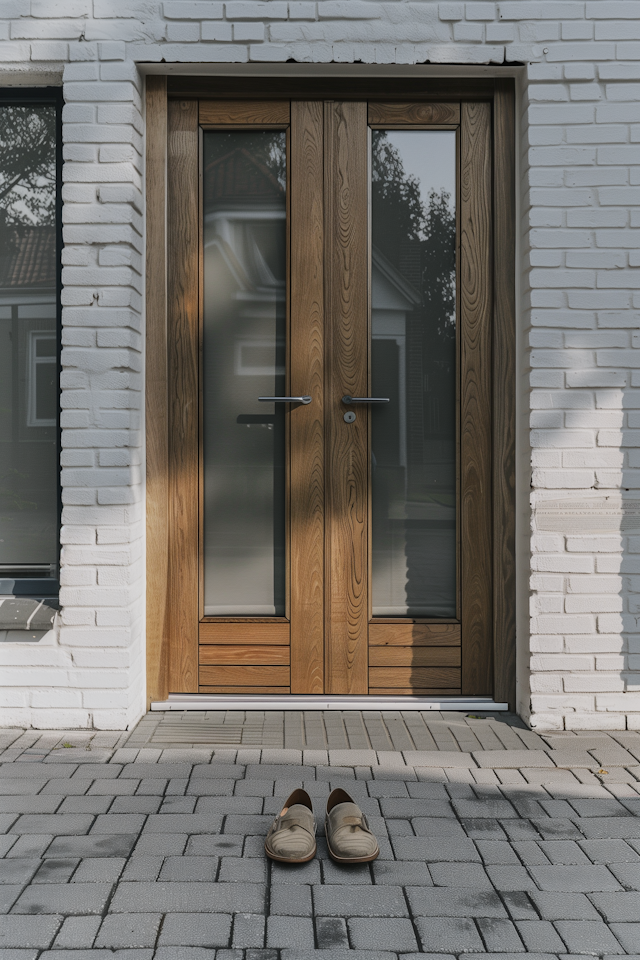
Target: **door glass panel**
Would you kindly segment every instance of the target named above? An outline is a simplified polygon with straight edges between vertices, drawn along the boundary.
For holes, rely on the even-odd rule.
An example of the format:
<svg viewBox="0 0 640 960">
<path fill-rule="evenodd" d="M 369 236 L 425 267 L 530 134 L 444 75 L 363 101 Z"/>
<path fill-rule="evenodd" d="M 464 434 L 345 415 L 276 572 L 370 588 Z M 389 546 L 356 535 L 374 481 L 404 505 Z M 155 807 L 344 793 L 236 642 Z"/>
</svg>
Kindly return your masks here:
<svg viewBox="0 0 640 960">
<path fill-rule="evenodd" d="M 456 131 L 415 130 L 395 131 L 373 130 L 372 135 L 372 251 L 371 276 L 372 340 L 371 359 L 372 395 L 391 398 L 388 404 L 372 405 L 372 591 L 374 616 L 455 617 L 456 611 L 456 361 L 455 257 Z"/>
<path fill-rule="evenodd" d="M 56 156 L 56 108 L 52 106 L 8 105 L 0 107 L 0 563 L 3 567 L 54 564 L 59 561 L 58 509 L 58 422 L 59 400 L 57 349 Z"/>
<path fill-rule="evenodd" d="M 285 404 L 259 402 L 258 397 L 285 395 L 286 264 L 286 133 L 269 131 L 204 132 L 204 218 L 203 449 L 204 471 L 204 612 L 206 616 L 283 616 L 285 611 Z"/>
</svg>

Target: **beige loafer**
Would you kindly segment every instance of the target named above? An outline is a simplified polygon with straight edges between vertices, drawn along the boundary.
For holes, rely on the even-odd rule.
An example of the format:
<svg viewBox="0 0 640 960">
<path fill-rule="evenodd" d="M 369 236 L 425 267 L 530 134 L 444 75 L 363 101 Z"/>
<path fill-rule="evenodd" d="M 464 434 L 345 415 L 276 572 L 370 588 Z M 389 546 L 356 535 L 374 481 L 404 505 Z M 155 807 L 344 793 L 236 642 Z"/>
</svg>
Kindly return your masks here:
<svg viewBox="0 0 640 960">
<path fill-rule="evenodd" d="M 328 798 L 325 825 L 325 831 L 329 854 L 335 862 L 343 864 L 355 864 L 371 862 L 379 856 L 378 842 L 369 827 L 365 816 L 350 796 L 341 788 L 334 789 Z"/>
<path fill-rule="evenodd" d="M 277 862 L 296 864 L 309 862 L 316 854 L 316 841 L 315 837 L 316 827 L 311 800 L 307 792 L 302 789 L 295 789 L 287 799 L 280 814 L 276 817 L 267 835 L 265 842 L 265 851 L 268 857 Z"/>
</svg>

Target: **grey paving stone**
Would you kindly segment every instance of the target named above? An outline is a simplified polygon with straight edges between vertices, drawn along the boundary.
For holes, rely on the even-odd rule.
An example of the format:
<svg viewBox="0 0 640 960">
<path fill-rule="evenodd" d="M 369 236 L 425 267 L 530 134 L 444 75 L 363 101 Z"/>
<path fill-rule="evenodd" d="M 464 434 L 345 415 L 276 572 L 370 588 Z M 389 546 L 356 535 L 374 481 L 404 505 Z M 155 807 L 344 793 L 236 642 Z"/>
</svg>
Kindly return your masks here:
<svg viewBox="0 0 640 960">
<path fill-rule="evenodd" d="M 63 801 L 63 796 L 50 794 L 49 795 L 27 796 L 0 796 L 0 813 L 5 814 L 11 814 L 31 813 L 35 814 L 44 813 L 54 813 Z"/>
<path fill-rule="evenodd" d="M 483 943 L 473 921 L 465 918 L 449 918 L 417 917 L 415 923 L 423 948 L 432 952 L 447 952 L 452 951 L 456 953 L 477 952 L 483 951 Z"/>
<path fill-rule="evenodd" d="M 528 820 L 516 820 L 506 819 L 499 823 L 504 835 L 511 841 L 523 841 L 532 840 L 536 841 L 540 839 L 540 834 Z M 488 824 L 493 821 L 487 821 Z"/>
<path fill-rule="evenodd" d="M 432 886 L 433 882 L 426 864 L 419 861 L 382 861 L 378 860 L 372 865 L 374 878 L 377 885 L 401 885 Z"/>
<path fill-rule="evenodd" d="M 77 814 L 55 814 L 49 815 L 27 814 L 18 818 L 11 828 L 13 834 L 49 834 L 55 836 L 70 836 L 87 834 L 94 820 L 93 816 Z"/>
<path fill-rule="evenodd" d="M 168 795 L 164 797 L 158 810 L 153 812 L 176 814 L 192 814 L 196 809 L 197 797 L 192 797 Z M 199 812 L 209 812 L 206 808 L 197 810 Z"/>
<path fill-rule="evenodd" d="M 352 917 L 356 916 L 367 917 L 403 917 L 408 915 L 407 905 L 400 887 L 386 886 L 377 890 L 376 886 L 314 885 L 313 891 L 314 912 L 318 915 Z"/>
<path fill-rule="evenodd" d="M 522 939 L 528 951 L 535 952 L 550 952 L 555 953 L 564 951 L 564 945 L 553 926 L 548 920 L 517 921 L 516 925 Z"/>
<path fill-rule="evenodd" d="M 322 859 L 321 864 L 323 884 L 372 884 L 372 877 L 369 864 L 350 865 L 352 866 L 338 864 L 329 859 Z"/>
<path fill-rule="evenodd" d="M 73 875 L 72 882 L 115 882 L 119 879 L 126 862 L 125 858 L 85 858 L 81 862 L 77 869 Z"/>
<path fill-rule="evenodd" d="M 8 913 L 18 898 L 23 888 L 21 885 L 4 884 L 0 886 L 0 914 L 4 914 Z"/>
<path fill-rule="evenodd" d="M 161 914 L 137 914 L 128 916 L 107 916 L 104 920 L 97 935 L 94 946 L 98 948 L 137 948 L 154 947 L 162 916 Z"/>
<path fill-rule="evenodd" d="M 18 839 L 16 836 L 4 835 L 0 837 L 0 858 L 6 856 Z"/>
<path fill-rule="evenodd" d="M 545 751 L 525 750 L 486 750 L 484 751 L 473 751 L 472 755 L 478 766 L 482 768 L 498 769 L 548 767 L 554 767 L 553 761 Z"/>
<path fill-rule="evenodd" d="M 591 862 L 585 853 L 575 841 L 567 840 L 555 840 L 553 841 L 539 841 L 539 847 L 551 863 L 568 865 L 575 864 L 589 864 Z"/>
<path fill-rule="evenodd" d="M 320 862 L 316 859 L 305 864 L 297 865 L 296 866 L 280 864 L 275 862 L 271 864 L 271 878 L 272 886 L 276 884 L 320 884 Z"/>
<path fill-rule="evenodd" d="M 445 768 L 455 767 L 470 768 L 477 766 L 470 753 L 440 750 L 434 751 L 415 751 L 405 750 L 403 755 L 407 765 L 415 767 L 428 768 L 428 767 Z"/>
<path fill-rule="evenodd" d="M 581 829 L 587 839 L 640 839 L 640 818 L 618 817 L 603 817 L 601 818 L 586 818 L 580 821 Z"/>
<path fill-rule="evenodd" d="M 463 840 L 467 839 L 466 835 L 461 825 L 454 817 L 445 819 L 434 819 L 430 817 L 415 817 L 410 821 L 416 835 L 420 836 L 437 837 L 440 839 L 459 839 Z M 387 821 L 391 823 L 394 821 Z"/>
<path fill-rule="evenodd" d="M 529 822 L 538 830 L 543 839 L 553 840 L 567 839 L 582 840 L 584 837 L 584 830 L 579 829 L 577 824 L 568 819 L 558 818 L 533 819 Z M 580 821 L 581 827 L 590 821 Z"/>
<path fill-rule="evenodd" d="M 479 840 L 506 840 L 506 835 L 499 822 L 493 820 L 469 818 L 461 818 L 460 823 L 469 838 Z M 509 826 L 513 826 L 517 821 L 505 821 Z"/>
<path fill-rule="evenodd" d="M 84 779 L 89 780 L 100 780 L 115 779 L 119 777 L 123 769 L 123 765 L 118 763 L 108 763 L 96 767 L 81 765 L 78 766 L 73 775 L 74 778 L 80 780 Z M 45 769 L 49 769 L 48 764 Z"/>
<path fill-rule="evenodd" d="M 14 837 L 15 842 L 11 844 L 8 850 L 4 855 L 8 858 L 37 858 L 43 856 L 54 838 L 50 835 L 24 835 L 16 838 Z"/>
<path fill-rule="evenodd" d="M 267 879 L 266 860 L 253 858 L 248 859 L 229 857 L 224 857 L 221 861 L 219 874 L 218 878 L 220 882 L 232 882 L 265 883 Z"/>
<path fill-rule="evenodd" d="M 113 950 L 106 948 L 105 949 L 77 950 L 59 950 L 45 951 L 39 955 L 42 960 L 152 960 L 153 952 L 152 948 L 146 949 L 135 949 Z"/>
<path fill-rule="evenodd" d="M 367 951 L 339 949 L 325 949 L 320 950 L 296 948 L 292 949 L 282 949 L 281 954 L 281 960 L 396 960 L 397 956 L 396 952 L 380 951 Z M 247 951 L 246 960 L 276 960 L 275 950 L 269 957 L 265 952 L 264 957 L 259 955 L 251 956 L 253 952 Z"/>
<path fill-rule="evenodd" d="M 514 808 L 507 800 L 493 799 L 488 798 L 480 800 L 453 800 L 452 804 L 458 816 L 463 818 L 482 819 L 494 819 L 515 818 L 519 816 Z"/>
<path fill-rule="evenodd" d="M 265 935 L 265 917 L 260 915 L 252 914 L 236 914 L 233 921 L 233 932 L 232 943 L 234 947 L 245 949 L 248 948 L 259 948 L 263 947 Z"/>
<path fill-rule="evenodd" d="M 628 953 L 640 954 L 640 922 L 630 923 L 612 923 L 610 929 L 611 932 L 619 942 L 623 949 Z M 609 954 L 617 952 L 612 950 L 608 950 Z"/>
<path fill-rule="evenodd" d="M 486 870 L 495 889 L 501 891 L 530 891 L 538 889 L 536 884 L 528 872 L 524 867 L 512 865 L 487 865 Z"/>
<path fill-rule="evenodd" d="M 46 779 L 41 780 L 27 779 L 8 779 L 5 777 L 0 777 L 0 796 L 24 795 L 25 796 L 38 794 L 46 784 Z"/>
<path fill-rule="evenodd" d="M 172 856 L 166 858 L 162 867 L 159 878 L 163 881 L 215 881 L 219 861 L 216 857 L 198 856 L 184 856 L 176 857 Z"/>
<path fill-rule="evenodd" d="M 40 860 L 33 858 L 11 858 L 0 860 L 0 884 L 24 884 L 28 883 L 40 865 Z"/>
<path fill-rule="evenodd" d="M 13 908 L 13 914 L 31 914 L 35 915 L 48 914 L 70 915 L 99 914 L 104 910 L 112 890 L 112 885 L 96 883 L 86 884 L 60 884 L 47 884 L 33 885 L 25 889 Z"/>
<path fill-rule="evenodd" d="M 63 883 L 68 881 L 71 877 L 79 863 L 79 859 L 60 859 L 50 858 L 41 862 L 41 865 L 33 879 L 32 883 Z"/>
<path fill-rule="evenodd" d="M 591 895 L 590 899 L 603 916 L 606 921 L 613 922 L 633 922 L 640 918 L 640 892 L 617 892 L 615 893 L 595 893 Z"/>
<path fill-rule="evenodd" d="M 487 864 L 519 864 L 518 858 L 511 844 L 504 841 L 477 840 L 476 845 L 484 863 Z"/>
<path fill-rule="evenodd" d="M 297 950 L 307 948 L 313 949 L 315 942 L 313 922 L 311 918 L 296 917 L 294 923 L 289 917 L 279 916 L 271 916 L 267 917 L 266 940 L 267 947 L 278 949 L 287 948 L 293 948 Z"/>
<path fill-rule="evenodd" d="M 181 855 L 184 851 L 188 838 L 187 834 L 143 834 L 137 840 L 135 851 L 136 855 Z"/>
<path fill-rule="evenodd" d="M 151 881 L 156 880 L 163 864 L 163 856 L 157 856 L 133 855 L 127 862 L 122 877 L 122 881 Z"/>
<path fill-rule="evenodd" d="M 243 960 L 243 951 L 218 951 L 211 949 L 196 947 L 179 947 L 173 946 L 169 947 L 165 946 L 157 949 L 154 955 L 154 960 L 215 960 L 217 954 L 218 960 Z"/>
<path fill-rule="evenodd" d="M 120 774 L 120 779 L 167 778 L 178 777 L 187 778 L 191 775 L 192 765 L 188 763 L 164 763 L 160 765 L 148 763 L 137 763 L 133 763 L 124 765 Z M 195 773 L 197 766 L 194 770 L 194 775 L 199 775 Z"/>
<path fill-rule="evenodd" d="M 398 798 L 403 799 L 409 797 L 407 786 L 407 781 L 401 780 L 388 780 L 372 780 L 367 782 L 367 786 L 368 792 L 371 797 L 382 798 Z"/>
<path fill-rule="evenodd" d="M 95 815 L 106 813 L 113 803 L 112 797 L 106 796 L 85 796 L 70 796 L 65 799 L 60 806 L 59 813 L 82 814 L 90 814 Z M 61 797 L 51 797 L 59 802 Z"/>
<path fill-rule="evenodd" d="M 302 917 L 311 916 L 312 912 L 311 887 L 306 884 L 278 884 L 272 883 L 270 890 L 270 913 L 280 915 Z"/>
<path fill-rule="evenodd" d="M 144 778 L 138 782 L 135 792 L 136 796 L 163 796 L 167 788 L 169 781 L 165 779 L 157 778 Z M 117 781 L 121 783 L 136 782 L 134 781 Z"/>
<path fill-rule="evenodd" d="M 122 796 L 131 796 L 137 791 L 139 781 L 130 779 L 117 781 L 109 780 L 97 780 L 88 787 L 87 796 L 107 796 L 111 797 Z"/>
<path fill-rule="evenodd" d="M 207 814 L 157 814 L 148 816 L 144 829 L 145 834 L 185 832 L 191 835 L 198 834 L 207 834 L 218 833 L 222 826 L 222 816 L 214 816 Z M 230 832 L 241 832 L 230 829 Z"/>
<path fill-rule="evenodd" d="M 428 888 L 407 886 L 406 891 L 410 906 L 412 916 L 449 917 L 480 917 L 507 918 L 507 913 L 498 895 L 494 891 L 476 890 L 471 889 L 458 891 L 447 888 Z"/>
<path fill-rule="evenodd" d="M 640 863 L 610 863 L 609 868 L 613 874 L 624 887 L 634 890 L 640 890 Z"/>
<path fill-rule="evenodd" d="M 162 882 L 148 883 L 142 882 L 120 882 L 110 903 L 110 911 L 115 913 L 154 912 L 172 913 L 181 912 L 199 912 L 230 913 L 234 911 L 252 913 L 261 913 L 264 909 L 265 890 L 261 884 L 192 882 Z"/>
<path fill-rule="evenodd" d="M 94 835 L 93 836 L 71 837 L 55 837 L 43 856 L 60 858 L 109 857 L 125 857 L 129 855 L 137 839 L 136 835 L 118 835 L 114 836 Z"/>
<path fill-rule="evenodd" d="M 215 792 L 207 789 L 208 785 L 215 787 L 220 783 L 226 782 L 231 784 L 230 788 L 220 792 L 220 795 L 230 796 L 232 792 L 234 796 L 253 796 L 265 798 L 274 796 L 276 783 L 271 780 L 242 780 L 232 781 L 209 781 L 202 779 L 195 781 L 191 779 L 187 792 L 202 795 L 215 794 Z M 275 794 L 283 800 L 292 790 L 286 786 Z M 315 785 L 316 781 L 306 781 L 302 785 L 311 796 L 315 795 L 309 787 L 310 783 Z M 329 792 L 327 788 L 327 797 Z"/>
<path fill-rule="evenodd" d="M 515 927 L 510 920 L 495 918 L 478 918 L 477 925 L 485 944 L 487 951 L 496 952 L 515 952 L 524 951 L 524 947 Z"/>
<path fill-rule="evenodd" d="M 34 779 L 49 780 L 55 778 L 69 778 L 74 772 L 74 768 L 65 764 L 43 763 L 17 764 L 15 763 L 0 763 L 0 779 Z"/>
<path fill-rule="evenodd" d="M 349 942 L 345 918 L 333 917 L 315 917 L 316 938 L 319 949 L 326 950 L 335 949 L 340 947 L 349 949 Z"/>
<path fill-rule="evenodd" d="M 225 834 L 223 835 L 196 835 L 190 838 L 187 844 L 185 854 L 189 856 L 212 856 L 216 857 L 231 856 L 241 856 L 243 852 L 244 837 Z M 260 856 L 264 855 L 263 847 Z"/>
<path fill-rule="evenodd" d="M 217 947 L 225 947 L 229 945 L 232 919 L 228 914 L 212 912 L 208 914 L 184 912 L 180 913 L 172 912 L 165 917 L 158 942 L 159 947 L 166 946 L 187 947 L 191 946 L 212 948 Z"/>
<path fill-rule="evenodd" d="M 630 810 L 618 801 L 614 799 L 592 799 L 570 798 L 569 802 L 576 812 L 579 817 L 589 818 L 594 817 L 628 817 L 633 815 Z"/>
<path fill-rule="evenodd" d="M 622 840 L 583 840 L 578 843 L 591 862 L 606 864 L 620 862 L 636 862 L 640 863 L 640 855 L 628 844 Z"/>
<path fill-rule="evenodd" d="M 0 916 L 0 948 L 47 948 L 52 942 L 62 922 L 62 916 L 42 916 L 28 917 L 12 915 L 10 916 Z"/>
<path fill-rule="evenodd" d="M 68 916 L 64 921 L 54 941 L 54 948 L 59 949 L 87 949 L 91 947 L 102 921 L 101 916 Z"/>
<path fill-rule="evenodd" d="M 502 899 L 512 920 L 538 919 L 538 915 L 534 906 L 528 894 L 523 891 L 504 891 L 502 894 Z"/>
<path fill-rule="evenodd" d="M 598 919 L 598 914 L 593 905 L 585 894 L 564 892 L 561 897 L 554 893 L 536 890 L 529 894 L 543 919 L 553 921 L 561 919 L 574 920 L 594 920 Z M 593 900 L 600 897 L 615 898 L 626 895 L 619 893 L 599 893 L 591 895 Z"/>
<path fill-rule="evenodd" d="M 392 845 L 396 858 L 410 860 L 424 860 L 428 862 L 480 862 L 480 856 L 472 840 L 438 840 L 421 837 L 407 838 L 401 837 L 392 840 Z"/>
<path fill-rule="evenodd" d="M 588 893 L 622 889 L 620 885 L 604 865 L 574 866 L 531 866 L 529 871 L 541 890 L 563 892 L 581 892 Z M 632 865 L 613 865 L 619 867 Z"/>
<path fill-rule="evenodd" d="M 395 950 L 399 952 L 419 949 L 411 921 L 407 919 L 391 918 L 354 918 L 347 921 L 352 946 L 356 949 L 369 950 L 382 949 Z"/>
<path fill-rule="evenodd" d="M 162 798 L 158 796 L 137 795 L 133 796 L 118 796 L 114 799 L 110 808 L 109 813 L 113 815 L 134 814 L 151 814 L 157 812 L 162 802 Z"/>
<path fill-rule="evenodd" d="M 607 925 L 601 921 L 594 921 L 582 920 L 578 921 L 558 920 L 555 925 L 560 935 L 566 944 L 569 952 L 573 954 L 583 953 L 612 954 L 623 953 L 624 951 Z"/>
<path fill-rule="evenodd" d="M 462 863 L 433 863 L 428 866 L 434 885 L 459 888 L 470 887 L 478 889 L 492 889 L 492 885 L 485 870 L 480 864 Z"/>
<path fill-rule="evenodd" d="M 271 780 L 275 781 L 283 778 L 283 769 L 282 765 L 274 764 L 248 764 L 245 769 L 244 777 L 247 779 L 266 780 Z M 295 767 L 297 779 L 304 781 L 308 780 L 312 781 L 316 779 L 316 767 L 305 765 L 301 765 Z M 216 773 L 207 773 L 199 774 L 199 768 L 194 768 L 194 778 L 199 775 L 212 776 L 216 776 Z M 203 769 L 207 770 L 222 769 L 222 764 L 217 768 L 213 766 Z M 336 772 L 325 768 L 328 773 Z M 224 776 L 233 776 L 229 772 Z M 242 774 L 238 774 L 238 778 L 241 778 Z"/>
<path fill-rule="evenodd" d="M 145 825 L 145 816 L 138 814 L 104 814 L 96 817 L 95 821 L 91 829 L 91 835 L 127 835 L 139 833 Z"/>
</svg>

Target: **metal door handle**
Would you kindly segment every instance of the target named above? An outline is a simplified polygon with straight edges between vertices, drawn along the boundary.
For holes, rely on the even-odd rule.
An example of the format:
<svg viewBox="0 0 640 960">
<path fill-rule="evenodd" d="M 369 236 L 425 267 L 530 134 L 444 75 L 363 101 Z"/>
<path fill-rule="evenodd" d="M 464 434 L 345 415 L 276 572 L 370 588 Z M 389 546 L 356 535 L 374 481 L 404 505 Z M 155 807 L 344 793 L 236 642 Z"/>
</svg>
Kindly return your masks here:
<svg viewBox="0 0 640 960">
<path fill-rule="evenodd" d="M 286 402 L 308 404 L 312 401 L 312 397 L 307 395 L 303 396 L 267 397 L 259 397 L 258 400 L 262 402 Z"/>
<path fill-rule="evenodd" d="M 355 403 L 377 403 L 390 402 L 389 398 L 375 397 L 354 397 L 346 395 L 342 397 L 342 402 L 348 405 Z"/>
</svg>

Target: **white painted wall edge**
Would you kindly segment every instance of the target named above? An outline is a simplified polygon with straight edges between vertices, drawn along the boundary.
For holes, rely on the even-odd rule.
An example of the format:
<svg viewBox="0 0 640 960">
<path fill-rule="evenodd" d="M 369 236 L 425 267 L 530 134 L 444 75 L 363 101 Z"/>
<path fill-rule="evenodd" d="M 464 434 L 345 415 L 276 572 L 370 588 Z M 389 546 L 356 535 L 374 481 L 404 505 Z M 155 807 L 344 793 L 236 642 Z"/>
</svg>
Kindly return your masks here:
<svg viewBox="0 0 640 960">
<path fill-rule="evenodd" d="M 487 697 L 455 697 L 446 698 L 424 697 L 369 697 L 289 695 L 285 696 L 251 695 L 214 695 L 200 694 L 182 695 L 174 694 L 165 701 L 151 702 L 150 711 L 227 710 L 308 710 L 409 711 L 454 711 L 499 712 L 508 711 L 508 704 L 496 702 Z"/>
</svg>

